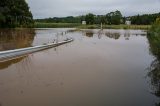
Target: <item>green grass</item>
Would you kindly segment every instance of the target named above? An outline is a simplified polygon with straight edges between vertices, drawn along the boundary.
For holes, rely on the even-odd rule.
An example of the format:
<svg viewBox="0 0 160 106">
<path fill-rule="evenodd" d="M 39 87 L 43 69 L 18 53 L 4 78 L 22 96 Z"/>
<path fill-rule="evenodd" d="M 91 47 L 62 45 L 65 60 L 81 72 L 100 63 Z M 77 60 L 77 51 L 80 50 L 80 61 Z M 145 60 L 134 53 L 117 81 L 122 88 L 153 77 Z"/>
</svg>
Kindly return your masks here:
<svg viewBox="0 0 160 106">
<path fill-rule="evenodd" d="M 95 24 L 93 25 L 83 25 L 80 23 L 44 23 L 36 22 L 34 26 L 36 28 L 71 28 L 86 29 L 100 29 L 100 25 Z M 103 28 L 106 29 L 148 29 L 152 26 L 148 25 L 103 25 Z"/>
<path fill-rule="evenodd" d="M 153 85 L 155 92 L 154 92 L 156 96 L 160 96 L 160 83 L 159 85 L 160 79 L 160 18 L 158 18 L 148 31 L 148 39 L 150 46 L 150 50 L 153 55 L 157 57 L 155 61 L 153 61 L 149 69 L 150 70 L 149 74 L 148 74 L 151 79 L 151 84 Z M 160 104 L 159 102 L 157 105 L 158 106 L 158 104 Z"/>
<path fill-rule="evenodd" d="M 97 25 L 81 25 L 75 28 L 84 29 L 99 29 L 101 27 Z"/>
<path fill-rule="evenodd" d="M 150 25 L 103 25 L 103 29 L 142 29 L 146 30 L 150 28 L 152 26 Z M 85 29 L 99 29 L 102 27 L 99 25 L 80 25 L 82 26 L 78 26 L 78 28 Z"/>
<path fill-rule="evenodd" d="M 148 29 L 152 26 L 150 25 L 104 25 L 103 28 L 106 29 Z"/>
<path fill-rule="evenodd" d="M 160 59 L 160 20 L 159 18 L 159 22 L 156 23 L 156 21 L 149 30 L 148 33 L 148 37 L 147 35 L 150 45 L 150 49 L 154 55 L 158 57 L 159 61 Z"/>
<path fill-rule="evenodd" d="M 34 25 L 35 28 L 74 28 L 81 25 L 82 24 L 76 23 L 42 23 L 36 22 Z"/>
</svg>

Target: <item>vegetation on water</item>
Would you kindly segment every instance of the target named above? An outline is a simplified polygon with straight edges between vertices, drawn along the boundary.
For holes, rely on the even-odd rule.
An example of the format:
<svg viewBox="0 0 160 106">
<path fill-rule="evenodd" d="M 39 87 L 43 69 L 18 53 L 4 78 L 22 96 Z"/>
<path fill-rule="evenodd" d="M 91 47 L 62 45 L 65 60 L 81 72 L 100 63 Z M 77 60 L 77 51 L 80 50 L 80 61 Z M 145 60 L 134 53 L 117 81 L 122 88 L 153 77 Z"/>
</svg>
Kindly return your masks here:
<svg viewBox="0 0 160 106">
<path fill-rule="evenodd" d="M 25 0 L 0 0 L 0 28 L 3 28 L 8 27 L 6 28 L 13 27 L 11 28 L 18 27 L 30 27 L 32 26 L 34 21 L 33 22 L 33 17 L 31 11 L 30 13 L 28 5 Z"/>
</svg>

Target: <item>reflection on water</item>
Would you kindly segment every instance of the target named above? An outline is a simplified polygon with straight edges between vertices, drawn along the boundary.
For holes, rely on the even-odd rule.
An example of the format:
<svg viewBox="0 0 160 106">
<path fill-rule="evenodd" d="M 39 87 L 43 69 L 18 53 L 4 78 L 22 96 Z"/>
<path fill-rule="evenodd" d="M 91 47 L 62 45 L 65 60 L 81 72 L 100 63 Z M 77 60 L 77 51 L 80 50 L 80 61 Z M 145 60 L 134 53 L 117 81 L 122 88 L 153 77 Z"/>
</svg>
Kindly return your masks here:
<svg viewBox="0 0 160 106">
<path fill-rule="evenodd" d="M 156 96 L 160 98 L 160 64 L 159 60 L 154 60 L 156 61 L 153 61 L 149 69 L 149 71 L 148 75 L 150 79 L 150 81 L 152 88 L 152 93 L 156 95 Z M 160 106 L 160 102 L 155 104 L 157 105 L 155 106 Z"/>
<path fill-rule="evenodd" d="M 25 56 L 21 57 L 19 57 L 15 59 L 9 60 L 4 62 L 0 62 L 0 69 L 4 69 L 8 67 L 13 64 L 17 63 L 21 61 L 25 58 L 27 57 Z"/>
<path fill-rule="evenodd" d="M 93 37 L 93 34 L 95 34 L 91 31 L 86 31 L 85 34 L 85 36 L 89 37 Z"/>
<path fill-rule="evenodd" d="M 33 29 L 0 29 L 0 51 L 3 51 L 16 49 L 28 47 L 31 47 L 34 40 L 35 34 L 35 30 Z M 28 56 L 24 56 L 22 57 L 21 57 L 14 59 L 3 62 L 0 62 L 0 69 L 4 69 L 8 67 L 13 64 L 14 64 L 19 62 Z"/>
<path fill-rule="evenodd" d="M 102 37 L 102 36 L 106 35 L 105 36 L 111 39 L 115 39 L 116 40 L 120 39 L 121 35 L 122 37 L 123 35 L 125 40 L 130 40 L 128 39 L 132 36 L 130 35 L 138 36 L 138 35 L 142 36 L 146 36 L 146 32 L 139 31 L 135 30 L 136 31 L 132 30 L 133 31 L 129 30 L 82 30 L 84 36 L 91 37 L 89 38 L 94 37 L 94 33 L 96 37 L 96 34 L 100 40 Z M 73 30 L 70 32 L 74 32 L 74 30 Z"/>
<path fill-rule="evenodd" d="M 139 30 L 100 30 L 96 29 L 92 30 L 85 30 L 77 31 L 73 29 L 35 29 L 34 33 L 35 32 L 33 39 L 27 40 L 30 38 L 24 37 L 28 42 L 28 46 L 37 45 L 45 43 L 50 42 L 57 38 L 60 40 L 65 38 L 70 37 L 74 38 L 74 42 L 61 46 L 57 48 L 53 48 L 28 55 L 27 57 L 23 57 L 18 59 L 9 61 L 4 63 L 0 63 L 0 105 L 5 106 L 38 106 L 73 106 L 77 105 L 79 106 L 83 105 L 88 106 L 153 106 L 157 103 L 159 99 L 157 97 L 150 93 L 150 88 L 144 76 L 148 73 L 144 70 L 150 65 L 154 58 L 149 52 L 149 46 L 148 41 L 146 37 L 146 32 Z M 151 71 L 150 75 L 153 79 L 154 84 L 157 85 L 157 82 L 154 82 L 156 78 L 154 77 L 156 72 L 155 70 L 153 73 Z M 159 91 L 155 90 L 157 95 L 159 95 Z M 9 42 L 15 42 L 12 38 Z M 3 41 L 7 43 L 7 39 Z M 159 89 L 158 87 L 155 88 Z"/>
<path fill-rule="evenodd" d="M 0 51 L 9 50 L 11 50 L 19 48 L 23 48 L 32 46 L 32 42 L 33 42 L 35 35 L 34 29 L 7 29 L 3 30 L 5 29 L 0 29 Z"/>
<path fill-rule="evenodd" d="M 160 64 L 158 60 L 154 60 L 156 61 L 153 61 L 150 67 L 150 71 L 149 74 L 148 74 L 151 79 L 151 83 L 154 87 L 154 89 L 153 89 L 155 93 L 155 95 L 160 97 Z"/>
<path fill-rule="evenodd" d="M 105 34 L 108 38 L 112 38 L 116 40 L 120 38 L 120 34 L 118 33 L 114 33 L 106 32 Z"/>
</svg>

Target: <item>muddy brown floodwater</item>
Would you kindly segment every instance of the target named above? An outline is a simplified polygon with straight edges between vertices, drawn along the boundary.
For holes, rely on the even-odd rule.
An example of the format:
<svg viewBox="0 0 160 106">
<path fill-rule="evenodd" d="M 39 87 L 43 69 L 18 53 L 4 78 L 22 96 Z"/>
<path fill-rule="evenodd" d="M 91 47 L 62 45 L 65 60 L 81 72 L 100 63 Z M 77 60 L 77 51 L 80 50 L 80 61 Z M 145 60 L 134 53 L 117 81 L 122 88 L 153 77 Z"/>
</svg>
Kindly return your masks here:
<svg viewBox="0 0 160 106">
<path fill-rule="evenodd" d="M 5 62 L 0 63 L 0 106 L 155 106 L 159 102 L 159 98 L 152 93 L 152 89 L 147 76 L 148 71 L 146 70 L 155 58 L 149 51 L 149 46 L 145 31 L 139 30 L 105 30 L 101 31 L 97 30 L 87 30 L 75 31 L 72 29 L 35 29 L 13 30 L 10 29 L 6 30 L 0 30 L 0 51 L 28 47 L 51 42 L 55 39 L 62 40 L 68 37 L 74 37 L 74 42 L 57 47 L 27 55 L 23 57 Z"/>
</svg>

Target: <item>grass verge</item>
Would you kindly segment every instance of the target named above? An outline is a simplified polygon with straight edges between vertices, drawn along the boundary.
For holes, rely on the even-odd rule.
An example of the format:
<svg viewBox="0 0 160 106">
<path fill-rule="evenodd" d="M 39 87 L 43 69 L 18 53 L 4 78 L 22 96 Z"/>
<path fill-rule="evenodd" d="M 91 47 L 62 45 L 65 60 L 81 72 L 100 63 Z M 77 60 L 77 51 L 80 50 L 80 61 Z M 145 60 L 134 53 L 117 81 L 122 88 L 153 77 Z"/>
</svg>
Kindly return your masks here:
<svg viewBox="0 0 160 106">
<path fill-rule="evenodd" d="M 72 28 L 87 29 L 100 29 L 101 27 L 101 26 L 96 24 L 92 25 L 83 25 L 80 23 L 45 23 L 35 22 L 34 27 L 37 28 Z M 103 28 L 106 29 L 144 29 L 146 30 L 150 28 L 152 26 L 148 25 L 103 25 Z"/>
</svg>

